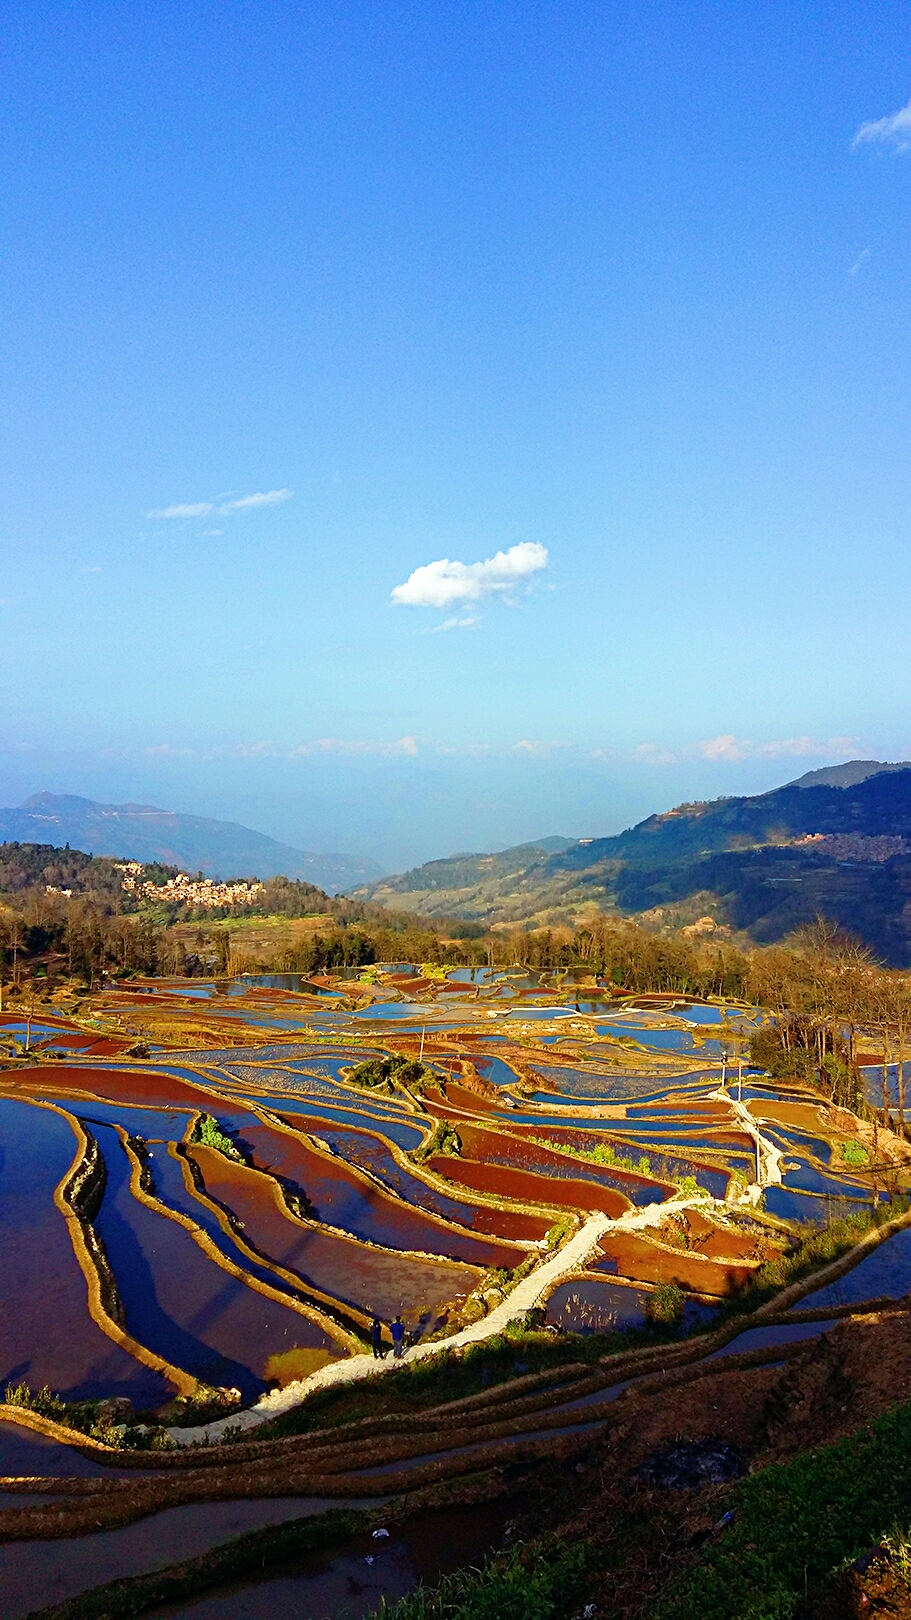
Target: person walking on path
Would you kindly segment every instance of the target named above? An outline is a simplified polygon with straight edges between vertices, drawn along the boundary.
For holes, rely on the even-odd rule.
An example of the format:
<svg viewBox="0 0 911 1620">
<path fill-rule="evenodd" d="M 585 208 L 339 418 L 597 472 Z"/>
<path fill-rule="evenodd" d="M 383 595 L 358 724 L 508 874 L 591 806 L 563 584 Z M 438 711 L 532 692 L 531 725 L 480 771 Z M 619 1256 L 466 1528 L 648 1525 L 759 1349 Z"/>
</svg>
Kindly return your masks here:
<svg viewBox="0 0 911 1620">
<path fill-rule="evenodd" d="M 391 1327 L 391 1332 L 393 1343 L 393 1352 L 395 1359 L 401 1359 L 404 1351 L 405 1328 L 400 1315 L 397 1315 Z"/>
<path fill-rule="evenodd" d="M 370 1329 L 370 1341 L 372 1348 L 374 1359 L 384 1360 L 384 1351 L 382 1335 L 383 1331 L 381 1320 L 376 1315 L 372 1321 Z"/>
</svg>

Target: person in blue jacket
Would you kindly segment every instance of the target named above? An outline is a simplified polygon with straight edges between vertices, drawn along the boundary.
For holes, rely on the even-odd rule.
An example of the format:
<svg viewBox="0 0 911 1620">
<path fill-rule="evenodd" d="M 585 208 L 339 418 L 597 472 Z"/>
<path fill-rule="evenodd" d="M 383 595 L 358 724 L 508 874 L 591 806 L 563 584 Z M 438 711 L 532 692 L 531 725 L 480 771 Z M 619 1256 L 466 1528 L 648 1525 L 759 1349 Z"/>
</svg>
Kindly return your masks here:
<svg viewBox="0 0 911 1620">
<path fill-rule="evenodd" d="M 393 1344 L 393 1352 L 395 1359 L 401 1359 L 404 1351 L 405 1328 L 400 1315 L 397 1315 L 391 1326 L 391 1333 Z"/>
</svg>

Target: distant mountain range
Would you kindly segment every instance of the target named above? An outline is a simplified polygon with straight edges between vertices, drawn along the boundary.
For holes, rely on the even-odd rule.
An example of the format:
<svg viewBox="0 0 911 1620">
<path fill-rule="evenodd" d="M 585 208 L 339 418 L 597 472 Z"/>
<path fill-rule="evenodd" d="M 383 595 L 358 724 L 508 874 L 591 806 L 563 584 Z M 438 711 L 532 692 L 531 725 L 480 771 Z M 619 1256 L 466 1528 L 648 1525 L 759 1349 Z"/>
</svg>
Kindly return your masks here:
<svg viewBox="0 0 911 1620">
<path fill-rule="evenodd" d="M 911 965 L 911 762 L 855 761 L 807 774 L 797 781 L 761 795 L 685 805 L 651 817 L 615 837 L 574 841 L 546 840 L 491 855 L 454 856 L 355 891 L 388 906 L 486 923 L 544 924 L 572 921 L 593 908 L 637 916 L 668 926 L 690 925 L 705 917 L 761 942 L 774 942 L 821 913 L 862 937 L 886 960 L 896 965 Z"/>
<path fill-rule="evenodd" d="M 40 792 L 27 799 L 18 809 L 0 809 L 0 841 L 68 845 L 87 852 L 148 863 L 156 861 L 223 878 L 256 876 L 263 879 L 278 875 L 305 881 L 333 894 L 382 877 L 382 869 L 370 859 L 338 854 L 318 854 L 301 851 L 238 824 L 177 813 L 139 804 L 110 805 L 75 796 Z"/>
</svg>

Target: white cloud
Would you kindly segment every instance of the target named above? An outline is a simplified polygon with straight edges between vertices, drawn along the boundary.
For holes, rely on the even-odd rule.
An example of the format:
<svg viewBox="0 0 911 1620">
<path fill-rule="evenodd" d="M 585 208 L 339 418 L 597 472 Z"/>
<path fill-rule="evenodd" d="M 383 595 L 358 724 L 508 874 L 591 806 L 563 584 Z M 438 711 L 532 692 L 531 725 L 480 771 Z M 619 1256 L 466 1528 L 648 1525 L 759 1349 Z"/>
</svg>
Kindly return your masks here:
<svg viewBox="0 0 911 1620">
<path fill-rule="evenodd" d="M 293 492 L 287 488 L 282 489 L 255 493 L 225 502 L 217 509 L 223 514 L 281 503 L 291 498 Z"/>
<path fill-rule="evenodd" d="M 416 757 L 419 751 L 417 738 L 412 735 L 407 735 L 388 743 L 331 738 L 318 739 L 308 743 L 300 744 L 290 750 L 290 758 L 316 754 L 336 754 L 346 756 L 376 755 L 386 757 Z"/>
<path fill-rule="evenodd" d="M 892 146 L 900 153 L 911 148 L 911 100 L 908 104 L 892 115 L 873 121 L 863 123 L 856 133 L 852 142 L 852 151 L 863 145 L 872 143 Z"/>
<path fill-rule="evenodd" d="M 427 633 L 434 634 L 459 628 L 466 628 L 476 626 L 480 622 L 480 615 L 468 615 L 452 617 L 435 626 L 431 627 Z"/>
<path fill-rule="evenodd" d="M 180 503 L 172 505 L 163 509 L 150 511 L 147 515 L 149 519 L 182 519 L 208 516 L 214 510 L 212 502 L 199 502 L 197 503 Z"/>
<path fill-rule="evenodd" d="M 210 529 L 202 531 L 203 537 L 217 537 L 222 535 L 223 531 L 217 528 L 215 529 Z"/>
<path fill-rule="evenodd" d="M 857 259 L 848 270 L 848 274 L 852 277 L 856 276 L 858 272 L 870 254 L 870 248 L 865 248 L 860 254 Z"/>
<path fill-rule="evenodd" d="M 637 745 L 627 757 L 638 763 L 657 766 L 676 765 L 698 757 L 714 762 L 734 764 L 756 759 L 801 758 L 834 761 L 853 755 L 860 745 L 857 738 L 837 736 L 824 740 L 803 736 L 757 742 L 731 734 L 721 734 L 713 738 L 672 749 L 649 742 Z M 615 759 L 625 757 L 617 751 L 603 748 L 592 751 L 592 758 Z"/>
<path fill-rule="evenodd" d="M 512 745 L 512 751 L 526 757 L 535 758 L 549 758 L 553 751 L 571 746 L 563 742 L 552 740 L 521 739 Z"/>
<path fill-rule="evenodd" d="M 754 758 L 835 758 L 851 752 L 857 746 L 856 739 L 845 737 L 833 737 L 824 742 L 806 736 L 786 738 L 757 744 L 747 739 L 739 739 L 731 733 L 698 743 L 698 750 L 706 759 L 730 762 L 739 762 Z"/>
<path fill-rule="evenodd" d="M 225 515 L 280 503 L 292 498 L 292 491 L 286 488 L 276 490 L 253 493 L 249 495 L 229 500 L 220 500 L 219 504 L 212 501 L 174 504 L 163 509 L 150 511 L 147 515 L 150 520 L 183 519 L 207 517 L 214 513 Z M 208 531 L 216 534 L 222 531 Z"/>
<path fill-rule="evenodd" d="M 507 591 L 548 565 L 548 552 L 544 546 L 535 542 L 522 542 L 481 562 L 466 564 L 444 558 L 416 568 L 406 581 L 392 590 L 391 597 L 396 604 L 422 607 L 445 608 L 460 602 L 475 601 L 494 593 Z"/>
</svg>

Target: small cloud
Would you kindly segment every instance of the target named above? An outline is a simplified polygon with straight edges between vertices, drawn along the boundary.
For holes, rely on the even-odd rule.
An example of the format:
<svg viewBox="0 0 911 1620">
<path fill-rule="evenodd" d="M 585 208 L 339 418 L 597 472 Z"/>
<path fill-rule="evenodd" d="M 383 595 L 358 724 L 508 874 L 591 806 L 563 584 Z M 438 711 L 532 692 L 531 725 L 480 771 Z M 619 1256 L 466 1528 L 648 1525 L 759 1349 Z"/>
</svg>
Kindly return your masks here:
<svg viewBox="0 0 911 1620">
<path fill-rule="evenodd" d="M 846 737 L 833 737 L 824 741 L 805 736 L 780 739 L 759 743 L 731 734 L 721 734 L 716 737 L 672 749 L 649 742 L 641 743 L 624 756 L 614 749 L 593 749 L 591 757 L 605 760 L 625 757 L 637 763 L 654 766 L 674 766 L 699 757 L 714 762 L 735 764 L 756 759 L 801 758 L 827 760 L 841 759 L 855 751 L 859 745 L 857 739 Z"/>
<path fill-rule="evenodd" d="M 168 744 L 146 746 L 144 750 L 145 756 L 152 758 L 182 758 L 189 757 L 193 754 L 193 750 L 189 748 L 178 748 Z"/>
<path fill-rule="evenodd" d="M 706 758 L 712 760 L 723 760 L 731 762 L 743 760 L 747 755 L 743 748 L 752 746 L 741 744 L 733 734 L 719 736 L 713 739 L 702 741 L 697 745 L 700 753 Z"/>
<path fill-rule="evenodd" d="M 903 152 L 911 148 L 911 100 L 908 104 L 895 113 L 875 121 L 864 122 L 859 128 L 852 141 L 852 150 L 856 150 L 861 146 L 867 144 L 875 144 L 891 146 L 898 152 Z"/>
<path fill-rule="evenodd" d="M 80 572 L 85 575 L 94 574 L 99 574 L 103 571 L 100 566 L 86 566 L 81 569 Z"/>
<path fill-rule="evenodd" d="M 150 511 L 147 515 L 149 519 L 184 519 L 208 516 L 213 510 L 212 502 L 198 502 L 196 503 L 182 503 L 174 504 L 163 509 Z"/>
<path fill-rule="evenodd" d="M 395 604 L 422 607 L 447 608 L 459 602 L 475 601 L 498 592 L 506 592 L 548 565 L 548 550 L 537 542 L 522 542 L 483 561 L 467 564 L 446 558 L 437 560 L 415 569 L 406 581 L 392 590 L 391 597 Z"/>
<path fill-rule="evenodd" d="M 430 633 L 434 634 L 459 628 L 467 628 L 476 626 L 481 622 L 480 615 L 465 615 L 467 616 L 449 618 L 440 624 L 429 628 L 425 633 Z"/>
<path fill-rule="evenodd" d="M 255 493 L 225 502 L 217 508 L 221 514 L 251 509 L 281 503 L 291 498 L 293 492 L 287 488 L 282 489 Z"/>
<path fill-rule="evenodd" d="M 285 488 L 276 490 L 260 492 L 228 500 L 219 497 L 217 502 L 213 501 L 174 504 L 162 509 L 150 511 L 147 515 L 149 519 L 187 519 L 207 517 L 215 513 L 222 515 L 278 504 L 291 498 L 292 490 Z M 218 534 L 222 531 L 211 531 Z"/>
<path fill-rule="evenodd" d="M 558 741 L 523 739 L 512 745 L 512 751 L 526 757 L 541 758 L 548 758 L 556 750 L 570 746 L 571 745 Z"/>
<path fill-rule="evenodd" d="M 847 273 L 852 277 L 856 276 L 858 272 L 870 254 L 870 248 L 865 248 L 854 263 L 849 269 Z"/>
<path fill-rule="evenodd" d="M 707 759 L 734 763 L 755 758 L 837 758 L 853 751 L 857 745 L 856 739 L 845 737 L 833 737 L 824 742 L 806 736 L 781 739 L 758 744 L 746 739 L 739 739 L 730 733 L 698 743 L 697 750 Z"/>
<path fill-rule="evenodd" d="M 208 530 L 202 531 L 203 537 L 217 537 L 222 535 L 223 531 L 220 529 L 206 529 Z"/>
<path fill-rule="evenodd" d="M 292 758 L 316 754 L 334 754 L 344 756 L 416 757 L 419 752 L 418 739 L 412 735 L 406 735 L 392 742 L 385 743 L 333 738 L 325 738 L 298 745 L 290 750 L 289 757 Z"/>
</svg>

